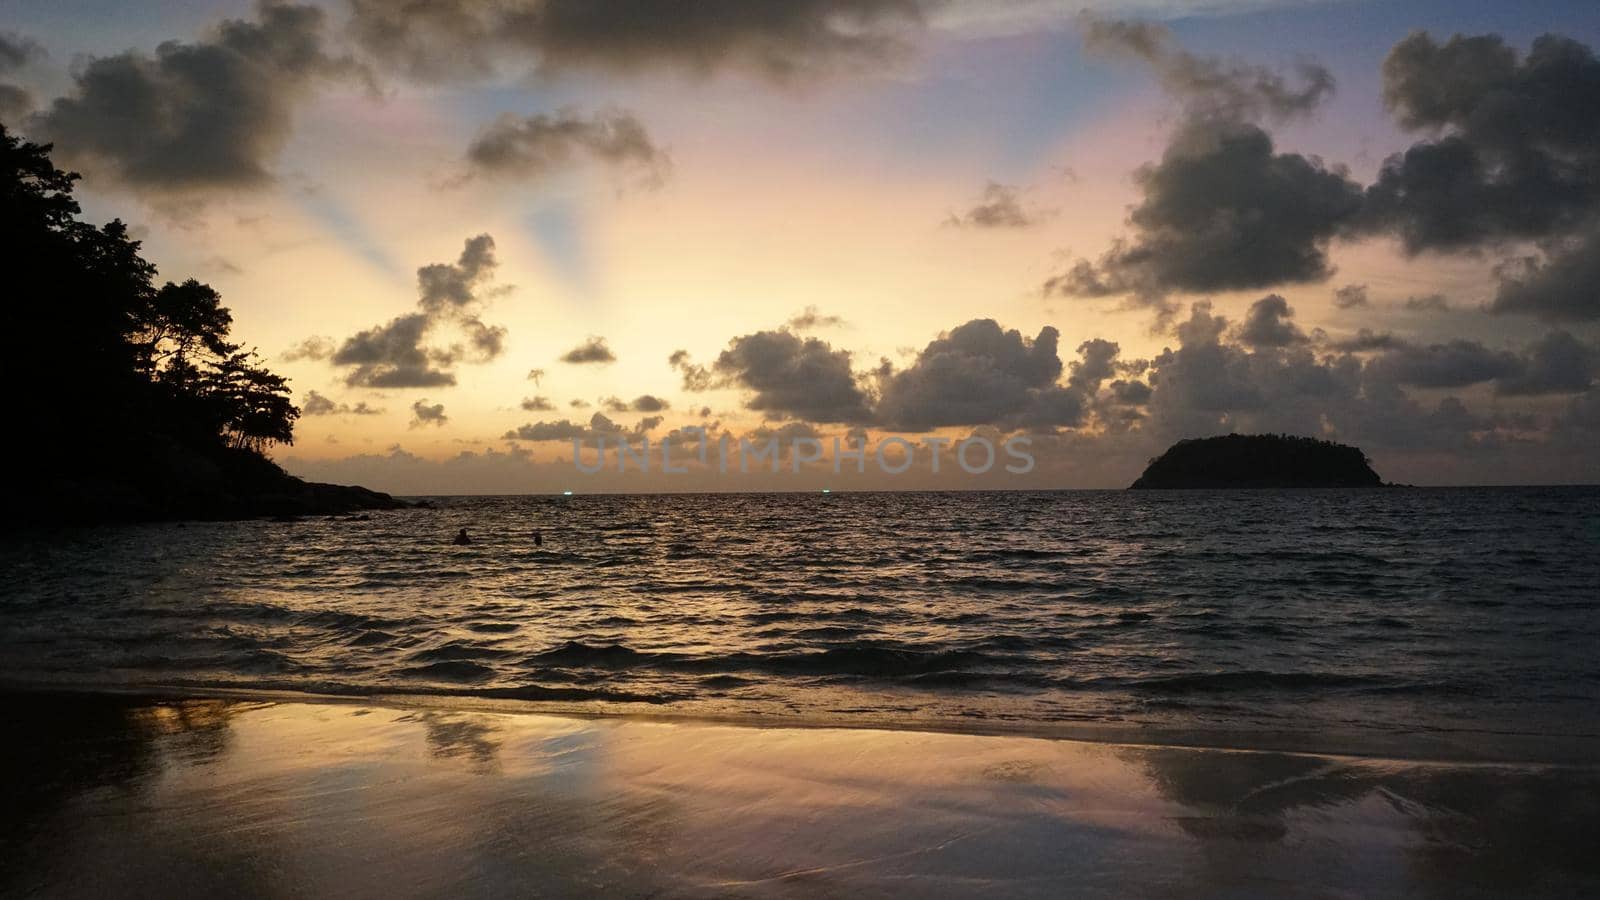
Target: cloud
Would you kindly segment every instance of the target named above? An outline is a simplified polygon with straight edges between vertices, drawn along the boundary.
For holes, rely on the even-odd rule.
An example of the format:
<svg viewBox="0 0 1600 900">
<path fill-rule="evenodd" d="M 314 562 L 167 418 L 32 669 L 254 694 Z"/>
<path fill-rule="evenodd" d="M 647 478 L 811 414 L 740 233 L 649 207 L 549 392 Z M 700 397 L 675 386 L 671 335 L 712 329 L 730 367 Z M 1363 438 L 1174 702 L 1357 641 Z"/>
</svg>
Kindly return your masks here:
<svg viewBox="0 0 1600 900">
<path fill-rule="evenodd" d="M 844 322 L 842 317 L 835 315 L 823 315 L 815 305 L 807 305 L 803 311 L 788 320 L 786 327 L 795 331 L 804 331 L 818 328 L 843 326 Z M 676 367 L 677 363 L 670 358 L 668 362 Z M 677 351 L 685 354 L 684 359 L 688 358 L 685 351 Z"/>
<path fill-rule="evenodd" d="M 1341 352 L 1368 352 L 1395 348 L 1408 343 L 1388 332 L 1378 333 L 1368 328 L 1363 328 L 1353 337 L 1328 342 L 1331 348 Z"/>
<path fill-rule="evenodd" d="M 441 426 L 448 421 L 443 404 L 428 405 L 426 400 L 418 400 L 411 405 L 413 416 L 410 425 L 411 429 L 426 426 Z"/>
<path fill-rule="evenodd" d="M 652 395 L 645 394 L 635 398 L 629 405 L 630 410 L 644 412 L 659 412 L 667 409 L 671 406 L 668 401 Z"/>
<path fill-rule="evenodd" d="M 569 420 L 543 421 L 524 425 L 506 432 L 502 439 L 532 442 L 569 442 L 575 440 L 591 443 L 599 439 L 618 439 L 631 436 L 640 436 L 658 427 L 662 420 L 658 417 L 647 417 L 631 429 L 614 422 L 602 413 L 596 412 L 587 424 L 574 423 Z"/>
<path fill-rule="evenodd" d="M 1286 120 L 1309 115 L 1335 91 L 1334 78 L 1325 67 L 1306 61 L 1294 67 L 1300 83 L 1296 85 L 1270 69 L 1233 60 L 1193 55 L 1178 47 L 1166 27 L 1152 22 L 1111 20 L 1083 14 L 1078 21 L 1086 50 L 1105 54 L 1131 56 L 1149 65 L 1166 93 L 1181 104 L 1190 118 L 1238 122 L 1262 119 Z"/>
<path fill-rule="evenodd" d="M 615 361 L 616 357 L 608 346 L 605 338 L 597 336 L 590 336 L 585 342 L 569 351 L 560 357 L 560 361 L 571 364 L 608 364 Z"/>
<path fill-rule="evenodd" d="M 1160 305 L 1168 293 L 1250 289 L 1325 280 L 1333 274 L 1326 247 L 1360 211 L 1363 193 L 1342 168 L 1327 168 L 1318 158 L 1275 152 L 1270 135 L 1252 124 L 1194 121 L 1179 129 L 1159 163 L 1141 168 L 1134 176 L 1144 198 L 1129 214 L 1135 237 L 1116 242 L 1095 267 L 1081 260 L 1046 284 L 1046 293 L 1091 297 L 1130 293 L 1150 305 Z"/>
<path fill-rule="evenodd" d="M 33 119 L 33 131 L 56 144 L 57 161 L 85 171 L 99 183 L 114 183 L 146 194 L 256 188 L 274 181 L 274 162 L 289 138 L 294 110 L 323 82 L 360 74 L 350 59 L 329 55 L 324 32 L 325 13 L 315 6 L 263 1 L 257 7 L 255 21 L 227 19 L 202 39 L 192 42 L 168 41 L 158 46 L 153 56 L 135 50 L 90 60 L 76 70 L 72 92 L 57 99 Z"/>
<path fill-rule="evenodd" d="M 547 396 L 534 396 L 523 399 L 520 404 L 521 408 L 526 411 L 549 411 L 555 409 L 554 405 Z"/>
<path fill-rule="evenodd" d="M 281 359 L 289 362 L 304 360 L 320 361 L 328 358 L 336 351 L 337 347 L 331 338 L 320 336 L 314 336 L 305 339 L 287 349 L 280 354 Z"/>
<path fill-rule="evenodd" d="M 1528 314 L 1547 321 L 1579 322 L 1600 319 L 1600 225 L 1594 225 L 1582 234 L 1547 242 L 1543 257 L 1526 256 L 1503 263 L 1495 269 L 1499 282 L 1496 294 L 1489 307 L 1491 312 Z"/>
<path fill-rule="evenodd" d="M 655 188 L 664 182 L 672 166 L 668 154 L 653 143 L 644 126 L 631 113 L 613 110 L 585 117 L 574 109 L 563 109 L 553 115 L 542 114 L 522 117 L 504 113 L 480 132 L 467 148 L 466 159 L 470 175 L 499 179 L 534 181 L 573 167 L 585 158 L 629 175 L 637 185 Z"/>
<path fill-rule="evenodd" d="M 671 368 L 681 373 L 683 390 L 694 392 L 710 390 L 714 385 L 715 380 L 711 372 L 703 366 L 692 362 L 689 352 L 683 349 L 677 349 L 669 356 L 668 363 Z"/>
<path fill-rule="evenodd" d="M 993 319 L 975 319 L 930 342 L 906 370 L 888 373 L 882 378 L 878 420 L 887 427 L 913 432 L 942 427 L 1001 423 L 1045 427 L 1077 424 L 1082 419 L 1084 398 L 1080 392 L 1063 390 L 1055 384 L 1064 370 L 1057 352 L 1059 333 L 1047 325 L 1031 341 L 1016 330 L 1003 330 Z M 1094 351 L 1105 345 L 1115 354 L 1115 344 L 1084 345 Z"/>
<path fill-rule="evenodd" d="M 1241 343 L 1254 347 L 1285 347 L 1308 342 L 1308 337 L 1292 321 L 1293 311 L 1281 295 L 1271 294 L 1253 303 L 1245 320 L 1239 328 L 1238 337 Z"/>
<path fill-rule="evenodd" d="M 991 229 L 1019 229 L 1035 226 L 1050 218 L 1047 214 L 1037 210 L 1031 211 L 1024 208 L 1015 187 L 989 181 L 977 202 L 960 215 L 951 215 L 945 222 L 946 226 Z"/>
<path fill-rule="evenodd" d="M 353 406 L 345 403 L 337 403 L 312 389 L 307 394 L 302 405 L 302 413 L 307 416 L 334 415 L 380 415 L 386 410 L 370 407 L 364 400 Z"/>
<path fill-rule="evenodd" d="M 1568 332 L 1557 330 L 1528 346 L 1523 369 L 1516 374 L 1504 377 L 1496 383 L 1496 393 L 1507 396 L 1519 396 L 1576 393 L 1590 390 L 1600 375 L 1600 349 L 1582 342 Z"/>
<path fill-rule="evenodd" d="M 1349 284 L 1335 289 L 1333 303 L 1336 308 L 1345 310 L 1369 306 L 1369 296 L 1367 286 L 1363 284 Z"/>
<path fill-rule="evenodd" d="M 1408 297 L 1402 304 L 1405 309 L 1412 312 L 1448 312 L 1450 308 L 1449 300 L 1443 295 L 1435 293 L 1426 295 Z"/>
<path fill-rule="evenodd" d="M 734 338 L 709 369 L 717 385 L 734 385 L 752 392 L 746 407 L 777 417 L 788 417 L 820 422 L 866 422 L 871 416 L 868 396 L 856 382 L 848 351 L 838 350 L 816 338 L 803 338 L 787 330 L 762 331 Z M 685 357 L 680 359 L 680 365 L 688 365 Z M 690 382 L 686 373 L 685 386 Z"/>
<path fill-rule="evenodd" d="M 0 76 L 10 76 L 46 56 L 44 48 L 37 42 L 30 38 L 11 31 L 0 31 Z M 5 81 L 0 81 L 0 120 L 13 120 L 29 112 L 34 106 L 33 94 L 24 87 Z"/>
<path fill-rule="evenodd" d="M 1512 378 L 1522 373 L 1523 361 L 1513 353 L 1491 350 L 1476 341 L 1456 340 L 1425 345 L 1404 344 L 1391 348 L 1369 362 L 1367 368 L 1369 377 L 1404 385 L 1426 388 L 1458 388 L 1502 378 Z"/>
<path fill-rule="evenodd" d="M 391 69 L 425 82 L 476 79 L 493 74 L 501 62 L 518 61 L 546 72 L 576 69 L 629 72 L 650 68 L 673 69 L 700 76 L 728 68 L 751 71 L 782 83 L 880 63 L 904 50 L 906 33 L 922 25 L 923 3 L 918 0 L 701 0 L 692 4 L 662 3 L 657 0 L 503 0 L 491 3 L 471 0 L 395 3 L 382 0 L 353 0 L 352 36 L 369 54 Z"/>
<path fill-rule="evenodd" d="M 1401 127 L 1431 135 L 1385 161 L 1377 182 L 1369 189 L 1365 223 L 1370 230 L 1397 235 L 1407 253 L 1472 251 L 1510 241 L 1537 239 L 1569 233 L 1600 213 L 1600 121 L 1592 111 L 1600 106 L 1600 62 L 1586 45 L 1554 34 L 1537 38 L 1524 58 L 1498 35 L 1456 36 L 1441 44 L 1419 31 L 1397 43 L 1383 63 L 1383 98 Z"/>
<path fill-rule="evenodd" d="M 497 264 L 493 240 L 487 233 L 467 239 L 457 262 L 425 265 L 417 270 L 418 311 L 399 316 L 385 324 L 365 330 L 344 340 L 328 358 L 333 366 L 351 368 L 345 379 L 349 386 L 381 388 L 412 388 L 451 386 L 457 382 L 452 368 L 461 362 L 484 363 L 496 358 L 504 351 L 505 328 L 484 324 L 477 313 Z M 441 347 L 425 344 L 427 338 L 453 323 L 464 342 Z"/>
<path fill-rule="evenodd" d="M 543 378 L 547 372 L 542 368 L 534 368 L 529 370 L 526 379 L 534 382 L 536 387 L 540 386 Z"/>
</svg>

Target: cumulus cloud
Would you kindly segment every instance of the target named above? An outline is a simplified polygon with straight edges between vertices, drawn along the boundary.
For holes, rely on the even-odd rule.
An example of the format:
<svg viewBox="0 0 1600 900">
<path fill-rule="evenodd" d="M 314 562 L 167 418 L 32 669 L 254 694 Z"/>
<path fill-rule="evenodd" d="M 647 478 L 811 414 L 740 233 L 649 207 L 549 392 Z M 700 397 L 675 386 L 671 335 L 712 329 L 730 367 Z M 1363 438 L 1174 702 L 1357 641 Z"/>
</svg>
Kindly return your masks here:
<svg viewBox="0 0 1600 900">
<path fill-rule="evenodd" d="M 347 338 L 327 357 L 333 366 L 350 368 L 345 380 L 348 385 L 379 388 L 409 388 L 451 386 L 456 383 L 453 367 L 462 362 L 486 363 L 498 357 L 504 350 L 505 328 L 485 324 L 478 314 L 497 263 L 493 239 L 485 234 L 468 239 L 457 262 L 426 265 L 417 270 L 418 310 Z M 453 325 L 457 330 L 460 341 L 443 346 L 428 345 L 427 338 Z"/>
<path fill-rule="evenodd" d="M 323 11 L 316 6 L 262 1 L 253 20 L 227 19 L 199 41 L 166 41 L 151 55 L 135 50 L 89 60 L 76 69 L 72 90 L 35 116 L 31 130 L 56 144 L 57 160 L 86 172 L 99 183 L 116 184 L 150 194 L 259 187 L 274 180 L 274 165 L 290 134 L 294 111 L 320 84 L 360 72 L 349 59 L 329 53 Z"/>
<path fill-rule="evenodd" d="M 568 442 L 576 440 L 588 443 L 601 439 L 615 439 L 641 436 L 658 427 L 662 421 L 660 417 L 647 417 L 631 428 L 624 427 L 597 411 L 587 423 L 576 423 L 565 419 L 530 423 L 508 431 L 502 437 L 506 440 L 534 442 Z"/>
<path fill-rule="evenodd" d="M 1134 176 L 1144 198 L 1129 214 L 1134 238 L 1116 242 L 1095 266 L 1081 260 L 1045 285 L 1046 293 L 1091 297 L 1128 294 L 1158 306 L 1169 293 L 1248 289 L 1325 280 L 1333 273 L 1326 247 L 1361 210 L 1362 190 L 1341 167 L 1330 168 L 1316 158 L 1275 152 L 1272 138 L 1256 125 L 1234 122 L 1191 121 L 1176 133 L 1159 163 L 1141 168 Z"/>
<path fill-rule="evenodd" d="M 615 361 L 616 357 L 609 347 L 604 337 L 596 336 L 590 336 L 583 343 L 559 357 L 562 362 L 573 364 L 607 364 Z"/>
<path fill-rule="evenodd" d="M 548 397 L 542 396 L 525 397 L 520 404 L 521 408 L 526 411 L 549 411 L 555 409 L 554 405 Z"/>
<path fill-rule="evenodd" d="M 411 405 L 413 415 L 410 425 L 411 429 L 427 426 L 441 426 L 448 421 L 443 404 L 429 404 L 424 400 L 418 400 Z"/>
<path fill-rule="evenodd" d="M 1254 347 L 1284 347 L 1307 342 L 1308 338 L 1292 320 L 1293 310 L 1281 295 L 1271 294 L 1253 303 L 1245 320 L 1239 328 L 1238 337 L 1241 343 Z"/>
<path fill-rule="evenodd" d="M 654 143 L 643 125 L 632 113 L 614 110 L 586 117 L 574 109 L 563 109 L 553 115 L 541 114 L 523 117 L 503 113 L 479 133 L 467 148 L 466 159 L 469 173 L 474 176 L 531 181 L 542 179 L 588 160 L 625 174 L 633 184 L 653 188 L 663 183 L 672 165 L 668 154 Z"/>
<path fill-rule="evenodd" d="M 693 362 L 687 350 L 680 349 L 673 352 L 668 359 L 668 365 L 682 375 L 682 386 L 684 390 L 694 392 L 709 390 L 714 386 L 715 379 L 710 371 L 702 365 Z"/>
<path fill-rule="evenodd" d="M 929 343 L 906 370 L 884 374 L 877 418 L 888 427 L 912 432 L 941 427 L 1000 423 L 1045 427 L 1077 424 L 1083 414 L 1084 397 L 1080 393 L 1061 389 L 1056 383 L 1064 370 L 1057 351 L 1059 332 L 1047 325 L 1031 341 L 1016 330 L 1004 330 L 991 318 L 967 322 Z"/>
<path fill-rule="evenodd" d="M 945 222 L 946 226 L 988 229 L 1016 229 L 1032 227 L 1046 220 L 1049 216 L 1042 211 L 1026 209 L 1023 205 L 1016 187 L 989 181 L 978 200 L 964 212 L 950 215 Z"/>
<path fill-rule="evenodd" d="M 382 414 L 385 410 L 369 406 L 364 400 L 353 405 L 336 402 L 312 389 L 307 394 L 302 404 L 302 413 L 307 416 L 334 415 L 373 415 Z"/>
<path fill-rule="evenodd" d="M 1384 99 L 1401 127 L 1429 133 L 1430 137 L 1389 158 L 1369 193 L 1365 219 L 1370 228 L 1396 234 L 1407 252 L 1475 250 L 1510 240 L 1538 239 L 1570 232 L 1595 217 L 1600 196 L 1600 121 L 1592 111 L 1600 106 L 1600 62 L 1586 45 L 1551 34 L 1536 39 L 1524 58 L 1498 35 L 1456 36 L 1443 43 L 1420 31 L 1397 43 L 1383 63 Z"/>
<path fill-rule="evenodd" d="M 803 338 L 787 330 L 771 330 L 735 337 L 706 373 L 718 384 L 739 386 L 751 392 L 746 407 L 776 417 L 790 417 L 819 422 L 861 423 L 870 419 L 869 397 L 857 382 L 851 367 L 851 354 L 816 338 Z M 688 365 L 686 357 L 679 359 L 679 366 Z M 685 387 L 691 382 L 686 371 Z"/>
<path fill-rule="evenodd" d="M 390 68 L 427 81 L 474 79 L 492 74 L 501 62 L 521 62 L 543 71 L 590 69 L 627 72 L 648 68 L 668 68 L 702 76 L 723 68 L 744 69 L 782 82 L 878 63 L 904 49 L 906 33 L 922 25 L 922 0 L 703 0 L 689 5 L 651 0 L 501 0 L 437 0 L 396 3 L 383 0 L 353 0 L 352 36 L 369 54 Z"/>
</svg>

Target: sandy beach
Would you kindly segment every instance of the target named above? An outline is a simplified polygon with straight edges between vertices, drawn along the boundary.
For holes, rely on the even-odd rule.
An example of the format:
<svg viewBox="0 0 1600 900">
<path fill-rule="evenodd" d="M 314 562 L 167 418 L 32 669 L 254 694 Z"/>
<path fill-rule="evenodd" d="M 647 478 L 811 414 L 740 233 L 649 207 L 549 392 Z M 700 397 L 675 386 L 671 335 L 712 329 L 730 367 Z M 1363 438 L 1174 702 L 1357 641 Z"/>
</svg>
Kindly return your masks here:
<svg viewBox="0 0 1600 900">
<path fill-rule="evenodd" d="M 576 896 L 598 893 L 633 896 L 1400 896 L 1594 895 L 1600 878 L 1590 841 L 1600 823 L 1600 772 L 1593 766 L 1442 763 L 869 729 L 767 728 L 492 712 L 447 707 L 232 699 L 149 700 L 125 697 L 34 693 L 7 699 L 7 810 L 0 836 L 0 894 L 51 896 Z"/>
</svg>

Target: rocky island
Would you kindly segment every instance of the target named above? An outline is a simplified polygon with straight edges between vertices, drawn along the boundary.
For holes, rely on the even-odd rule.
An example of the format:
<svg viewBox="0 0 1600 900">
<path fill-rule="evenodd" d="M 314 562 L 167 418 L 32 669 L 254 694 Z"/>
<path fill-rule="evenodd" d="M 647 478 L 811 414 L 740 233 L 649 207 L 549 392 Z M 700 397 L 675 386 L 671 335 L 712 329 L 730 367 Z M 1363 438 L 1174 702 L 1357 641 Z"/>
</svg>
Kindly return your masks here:
<svg viewBox="0 0 1600 900">
<path fill-rule="evenodd" d="M 1284 435 L 1231 435 L 1181 440 L 1151 462 L 1131 489 L 1262 488 L 1323 488 L 1380 487 L 1384 484 L 1362 451 L 1355 447 L 1313 438 Z"/>
</svg>

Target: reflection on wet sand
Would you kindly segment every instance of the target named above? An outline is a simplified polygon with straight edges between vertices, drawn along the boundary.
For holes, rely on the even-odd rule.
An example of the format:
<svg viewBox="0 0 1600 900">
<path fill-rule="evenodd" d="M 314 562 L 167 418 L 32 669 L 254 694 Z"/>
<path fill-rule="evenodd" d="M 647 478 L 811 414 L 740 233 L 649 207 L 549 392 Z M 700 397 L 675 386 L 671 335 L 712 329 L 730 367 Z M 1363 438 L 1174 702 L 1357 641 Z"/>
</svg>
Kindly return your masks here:
<svg viewBox="0 0 1600 900">
<path fill-rule="evenodd" d="M 7 699 L 7 804 L 0 830 L 0 893 L 70 896 L 526 894 L 814 895 L 1185 896 L 1200 893 L 1250 896 L 1592 894 L 1600 889 L 1600 866 L 1586 843 L 1600 825 L 1600 774 L 1592 767 L 1465 766 L 892 731 L 769 729 L 346 704 L 141 701 L 31 694 Z"/>
</svg>

